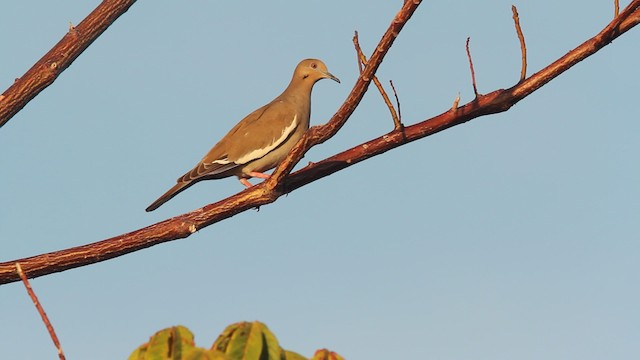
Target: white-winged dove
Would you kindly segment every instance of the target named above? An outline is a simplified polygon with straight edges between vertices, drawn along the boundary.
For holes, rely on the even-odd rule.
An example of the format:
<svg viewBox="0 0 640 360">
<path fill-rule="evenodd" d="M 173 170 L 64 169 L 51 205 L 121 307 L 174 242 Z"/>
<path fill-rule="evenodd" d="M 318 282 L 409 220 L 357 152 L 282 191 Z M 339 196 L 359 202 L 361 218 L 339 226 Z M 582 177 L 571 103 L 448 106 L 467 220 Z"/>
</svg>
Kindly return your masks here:
<svg viewBox="0 0 640 360">
<path fill-rule="evenodd" d="M 319 80 L 326 78 L 340 82 L 338 78 L 331 74 L 322 60 L 312 59 L 305 59 L 297 65 L 290 83 L 283 93 L 266 105 L 256 110 L 244 118 L 227 133 L 202 159 L 195 167 L 177 180 L 177 184 L 146 208 L 147 212 L 155 210 L 164 203 L 197 182 L 203 180 L 237 176 L 242 184 L 248 187 L 252 186 L 247 179 L 252 177 L 269 178 L 263 172 L 276 167 L 288 154 L 297 142 L 309 128 L 310 116 L 310 98 L 313 85 Z"/>
</svg>

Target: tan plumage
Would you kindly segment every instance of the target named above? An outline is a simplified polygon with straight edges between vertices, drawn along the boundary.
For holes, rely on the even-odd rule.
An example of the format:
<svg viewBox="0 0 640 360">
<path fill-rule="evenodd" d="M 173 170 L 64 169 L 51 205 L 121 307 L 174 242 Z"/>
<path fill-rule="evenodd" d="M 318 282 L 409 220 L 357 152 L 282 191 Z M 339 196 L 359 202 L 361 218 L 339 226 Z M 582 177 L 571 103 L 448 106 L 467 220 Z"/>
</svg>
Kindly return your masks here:
<svg viewBox="0 0 640 360">
<path fill-rule="evenodd" d="M 305 59 L 297 65 L 290 83 L 283 93 L 266 105 L 256 110 L 244 118 L 227 133 L 202 159 L 193 169 L 178 179 L 176 184 L 147 208 L 148 212 L 156 209 L 164 203 L 197 182 L 203 180 L 237 176 L 245 186 L 251 186 L 246 179 L 253 177 L 267 178 L 264 172 L 277 166 L 285 157 L 309 127 L 310 113 L 310 98 L 313 85 L 320 79 L 327 78 L 340 82 L 338 78 L 329 73 L 326 66 L 320 59 Z"/>
</svg>

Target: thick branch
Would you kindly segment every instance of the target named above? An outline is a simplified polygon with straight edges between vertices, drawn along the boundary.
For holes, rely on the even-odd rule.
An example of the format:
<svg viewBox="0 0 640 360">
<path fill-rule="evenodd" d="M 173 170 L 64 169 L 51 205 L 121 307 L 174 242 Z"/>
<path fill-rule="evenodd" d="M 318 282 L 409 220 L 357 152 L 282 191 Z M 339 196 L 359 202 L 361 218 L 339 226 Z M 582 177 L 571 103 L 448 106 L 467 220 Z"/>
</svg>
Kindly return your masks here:
<svg viewBox="0 0 640 360">
<path fill-rule="evenodd" d="M 331 120 L 325 125 L 311 129 L 269 180 L 221 201 L 133 232 L 95 243 L 0 264 L 0 284 L 13 282 L 19 279 L 14 269 L 15 262 L 20 262 L 32 278 L 105 260 L 164 242 L 186 237 L 198 230 L 251 208 L 273 202 L 282 195 L 344 168 L 407 143 L 430 135 L 481 116 L 505 111 L 524 98 L 579 62 L 602 48 L 640 22 L 640 0 L 634 0 L 626 9 L 598 34 L 524 81 L 506 90 L 502 89 L 483 95 L 464 105 L 447 111 L 437 116 L 405 128 L 402 132 L 394 131 L 302 169 L 286 177 L 285 176 L 310 146 L 324 141 L 337 132 L 351 114 L 361 99 L 374 73 L 392 42 L 386 33 L 361 75 L 348 98 Z M 405 4 L 408 13 L 399 13 L 389 29 L 393 31 L 401 29 L 396 22 L 403 18 L 405 23 L 416 8 Z"/>
<path fill-rule="evenodd" d="M 580 45 L 554 62 L 525 80 L 520 84 L 509 89 L 511 95 L 517 98 L 516 102 L 527 96 L 582 60 L 593 54 L 636 25 L 640 22 L 640 0 L 634 0 L 598 34 Z"/>
<path fill-rule="evenodd" d="M 479 95 L 472 101 L 460 107 L 455 106 L 443 113 L 434 117 L 404 128 L 402 132 L 394 131 L 359 145 L 319 162 L 311 164 L 304 168 L 290 175 L 287 179 L 287 191 L 291 191 L 357 163 L 405 144 L 439 132 L 482 116 L 506 111 L 522 99 L 543 86 L 589 56 L 595 53 L 635 26 L 640 22 L 640 0 L 633 0 L 619 16 L 615 18 L 599 33 L 527 79 L 508 89 L 500 89 L 485 95 Z"/>
<path fill-rule="evenodd" d="M 420 4 L 418 0 L 406 2 L 393 20 L 347 98 L 338 111 L 326 125 L 312 128 L 316 131 L 309 131 L 287 158 L 274 172 L 270 179 L 233 196 L 189 213 L 175 217 L 135 231 L 98 242 L 64 250 L 58 251 L 0 264 L 0 284 L 19 280 L 15 271 L 5 266 L 19 261 L 27 274 L 32 278 L 106 260 L 168 241 L 184 238 L 200 229 L 244 211 L 266 204 L 271 203 L 284 194 L 283 180 L 308 149 L 315 144 L 323 142 L 335 134 L 344 124 L 362 99 L 375 72 L 400 31 Z"/>
<path fill-rule="evenodd" d="M 386 54 L 393 43 L 406 23 L 416 10 L 422 0 L 406 0 L 401 10 L 397 13 L 357 80 L 350 94 L 342 105 L 326 125 L 316 126 L 311 128 L 292 150 L 288 157 L 278 166 L 270 178 L 266 181 L 268 187 L 272 189 L 280 183 L 282 178 L 287 175 L 311 147 L 324 142 L 336 134 L 346 122 L 362 99 L 372 79 Z"/>
<path fill-rule="evenodd" d="M 95 9 L 76 27 L 70 26 L 69 30 L 59 42 L 35 64 L 20 78 L 15 81 L 0 97 L 0 128 L 5 124 L 31 100 L 47 87 L 52 84 L 61 73 L 72 64 L 74 60 L 120 16 L 126 12 L 136 0 L 105 0 Z"/>
</svg>

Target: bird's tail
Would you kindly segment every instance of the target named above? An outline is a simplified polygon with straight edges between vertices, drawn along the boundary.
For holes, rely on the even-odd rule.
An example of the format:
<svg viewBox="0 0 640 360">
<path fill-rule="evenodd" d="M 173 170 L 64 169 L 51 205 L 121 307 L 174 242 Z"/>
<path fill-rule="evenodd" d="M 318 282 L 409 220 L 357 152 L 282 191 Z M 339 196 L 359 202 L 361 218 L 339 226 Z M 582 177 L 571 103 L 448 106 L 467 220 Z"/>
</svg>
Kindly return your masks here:
<svg viewBox="0 0 640 360">
<path fill-rule="evenodd" d="M 195 183 L 196 182 L 190 181 L 184 182 L 179 182 L 175 185 L 146 208 L 146 212 L 150 212 L 156 209 L 169 200 Z"/>
</svg>

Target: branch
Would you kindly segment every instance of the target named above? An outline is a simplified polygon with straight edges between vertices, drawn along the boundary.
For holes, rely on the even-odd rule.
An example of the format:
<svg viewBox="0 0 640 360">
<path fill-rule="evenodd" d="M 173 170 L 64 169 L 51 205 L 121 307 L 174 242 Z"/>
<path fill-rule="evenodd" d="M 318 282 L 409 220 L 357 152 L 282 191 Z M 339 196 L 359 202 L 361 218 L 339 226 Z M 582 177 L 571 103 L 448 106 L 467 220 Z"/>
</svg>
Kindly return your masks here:
<svg viewBox="0 0 640 360">
<path fill-rule="evenodd" d="M 273 202 L 284 194 L 284 180 L 286 176 L 311 146 L 324 142 L 337 133 L 351 115 L 363 97 L 374 75 L 399 33 L 420 4 L 420 0 L 405 1 L 401 10 L 397 13 L 356 82 L 351 92 L 337 112 L 327 124 L 311 128 L 298 143 L 288 156 L 276 169 L 269 179 L 261 183 L 221 201 L 190 212 L 149 226 L 132 232 L 94 243 L 26 258 L 18 260 L 32 278 L 70 269 L 110 259 L 164 242 L 184 238 L 205 227 L 250 209 Z M 20 280 L 13 268 L 15 261 L 0 264 L 0 285 Z"/>
<path fill-rule="evenodd" d="M 64 353 L 54 329 L 45 312 L 41 304 L 38 299 L 21 267 L 20 263 L 15 263 L 15 267 L 20 278 L 23 282 L 28 294 L 41 317 L 54 344 L 58 352 L 59 359 L 65 360 L 65 356 Z"/>
<path fill-rule="evenodd" d="M 482 116 L 503 112 L 507 111 L 518 102 L 546 84 L 589 56 L 597 52 L 640 22 L 640 0 L 633 0 L 624 11 L 595 36 L 589 39 L 554 62 L 523 81 L 508 89 L 500 89 L 485 95 L 480 95 L 470 102 L 458 108 L 459 96 L 454 102 L 454 106 L 441 114 L 407 127 L 400 133 L 394 131 L 359 145 L 293 173 L 287 179 L 287 188 L 291 191 L 362 161 L 385 152 L 402 145 L 431 135 Z"/>
<path fill-rule="evenodd" d="M 394 130 L 400 130 L 403 126 L 401 122 L 398 114 L 395 109 L 382 85 L 376 75 L 374 75 L 372 80 L 382 96 L 383 100 L 390 111 L 394 125 Z M 358 32 L 356 31 L 354 35 L 353 40 L 354 46 L 357 54 L 358 60 L 358 66 L 361 73 L 363 70 L 362 66 L 367 64 L 367 60 L 361 48 L 359 43 Z M 398 97 L 394 87 L 394 94 L 396 98 L 397 103 L 399 104 Z"/>
<path fill-rule="evenodd" d="M 74 60 L 120 16 L 126 12 L 136 0 L 105 0 L 97 7 L 76 27 L 70 26 L 68 31 L 58 43 L 37 62 L 20 78 L 15 81 L 0 97 L 0 128 L 4 125 L 30 101 L 43 90 L 53 83 L 60 74 L 72 64 Z"/>
<path fill-rule="evenodd" d="M 527 58 L 526 45 L 523 33 L 520 24 L 519 15 L 516 6 L 512 5 L 513 18 L 517 34 L 520 43 L 521 51 L 521 69 L 520 82 L 524 81 L 526 77 L 527 63 Z"/>
<path fill-rule="evenodd" d="M 193 211 L 120 236 L 90 244 L 0 264 L 0 284 L 10 283 L 19 279 L 13 266 L 18 261 L 27 269 L 30 277 L 36 277 L 102 261 L 165 242 L 187 237 L 195 231 L 249 209 L 273 202 L 284 194 L 364 160 L 405 144 L 425 137 L 482 116 L 506 111 L 519 101 L 581 61 L 604 47 L 640 22 L 640 0 L 633 0 L 618 16 L 599 33 L 527 79 L 508 89 L 500 89 L 479 97 L 460 107 L 455 107 L 437 116 L 407 127 L 402 132 L 394 131 L 345 151 L 286 176 L 307 150 L 315 144 L 323 142 L 335 134 L 346 121 L 362 98 L 375 72 L 393 41 L 419 3 L 406 2 L 386 32 L 343 105 L 326 125 L 311 128 L 269 179 L 228 198 Z"/>
<path fill-rule="evenodd" d="M 602 30 L 597 34 L 554 62 L 517 85 L 507 90 L 516 100 L 514 103 L 527 96 L 576 64 L 595 53 L 632 28 L 640 22 L 640 0 L 633 0 L 627 7 Z"/>
<path fill-rule="evenodd" d="M 397 110 L 397 123 L 394 125 L 396 126 L 394 130 L 399 130 L 405 126 L 402 123 L 401 107 L 398 95 L 392 80 L 389 80 L 390 85 L 393 91 L 396 102 Z"/>
<path fill-rule="evenodd" d="M 477 98 L 479 94 L 477 89 L 477 85 L 475 76 L 475 72 L 469 46 L 470 41 L 470 37 L 467 37 L 466 44 L 466 46 L 465 46 L 471 74 L 472 80 L 473 89 L 475 97 Z M 459 97 L 456 101 L 454 108 L 455 107 L 457 107 L 457 102 L 459 102 Z"/>
<path fill-rule="evenodd" d="M 324 142 L 335 135 L 346 122 L 362 99 L 371 81 L 383 59 L 404 26 L 420 4 L 422 0 L 406 0 L 403 6 L 394 18 L 357 80 L 351 92 L 345 101 L 327 124 L 310 128 L 279 166 L 275 170 L 269 179 L 265 181 L 267 188 L 272 190 L 279 186 L 282 192 L 282 180 L 293 168 L 311 147 Z"/>
</svg>

